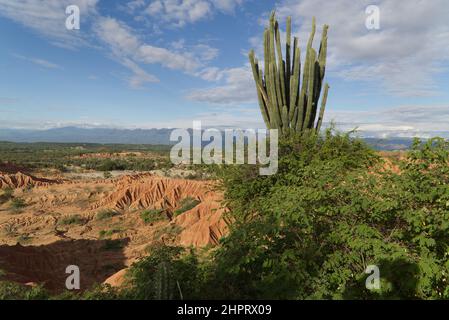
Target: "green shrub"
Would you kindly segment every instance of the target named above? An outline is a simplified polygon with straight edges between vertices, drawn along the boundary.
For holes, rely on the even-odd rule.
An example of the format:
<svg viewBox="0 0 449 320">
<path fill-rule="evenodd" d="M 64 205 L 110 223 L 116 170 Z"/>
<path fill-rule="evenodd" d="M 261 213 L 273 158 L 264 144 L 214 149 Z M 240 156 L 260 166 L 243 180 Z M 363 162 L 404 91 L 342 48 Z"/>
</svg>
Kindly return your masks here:
<svg viewBox="0 0 449 320">
<path fill-rule="evenodd" d="M 80 225 L 85 223 L 86 221 L 85 219 L 78 214 L 74 214 L 76 215 L 67 216 L 63 217 L 62 218 L 58 220 L 58 225 Z"/>
<path fill-rule="evenodd" d="M 14 211 L 18 211 L 26 207 L 27 206 L 26 202 L 21 198 L 16 198 L 18 197 L 14 198 L 13 198 L 10 203 L 10 208 Z"/>
<path fill-rule="evenodd" d="M 111 229 L 109 230 L 101 230 L 99 233 L 99 237 L 102 238 L 106 238 L 110 237 L 115 234 L 119 233 L 123 231 L 122 229 Z"/>
<path fill-rule="evenodd" d="M 6 188 L 2 190 L 1 189 L 2 193 L 0 196 L 0 204 L 3 204 L 9 201 L 13 196 L 14 190 L 12 188 L 8 187 Z"/>
<path fill-rule="evenodd" d="M 32 238 L 32 237 L 28 236 L 30 235 L 24 234 L 26 235 L 20 235 L 17 239 L 17 241 L 21 244 L 25 244 L 30 242 Z"/>
<path fill-rule="evenodd" d="M 198 200 L 191 197 L 188 197 L 180 201 L 180 207 L 174 211 L 174 215 L 175 217 L 183 213 L 192 209 L 202 202 Z"/>
<path fill-rule="evenodd" d="M 143 211 L 140 215 L 141 218 L 145 224 L 151 224 L 160 221 L 165 220 L 167 217 L 163 209 L 154 209 L 152 210 L 147 210 Z"/>
<path fill-rule="evenodd" d="M 10 236 L 15 236 L 17 233 L 17 226 L 12 222 L 8 222 L 10 223 L 5 223 L 2 229 L 5 235 Z"/>
<path fill-rule="evenodd" d="M 98 167 L 98 170 L 107 172 L 117 170 L 124 170 L 126 169 L 126 165 L 124 164 L 122 160 L 117 160 L 105 159 L 107 160 L 103 160 L 102 164 Z"/>
<path fill-rule="evenodd" d="M 80 299 L 83 300 L 115 300 L 122 299 L 122 296 L 119 289 L 111 286 L 107 284 L 100 284 L 102 285 L 97 285 L 83 293 Z"/>
<path fill-rule="evenodd" d="M 130 285 L 123 295 L 128 298 L 150 300 L 155 299 L 159 300 L 176 299 L 195 299 L 204 298 L 201 294 L 200 273 L 198 258 L 195 252 L 190 250 L 187 254 L 183 248 L 160 245 L 156 245 L 150 248 L 150 255 L 132 265 L 127 275 L 129 277 L 128 284 Z"/>
<path fill-rule="evenodd" d="M 229 236 L 223 242 L 214 259 L 211 297 L 240 299 L 244 298 L 259 299 L 439 299 L 449 298 L 449 288 L 447 278 L 449 262 L 449 189 L 448 142 L 436 138 L 422 145 L 418 140 L 406 160 L 402 161 L 401 174 L 383 170 L 383 162 L 373 156 L 372 152 L 359 141 L 341 135 L 316 138 L 311 147 L 308 142 L 281 141 L 278 175 L 261 177 L 251 168 L 239 168 L 223 173 L 226 199 L 236 221 Z M 381 289 L 376 292 L 365 289 L 365 270 L 368 265 L 378 265 L 381 276 Z"/>
<path fill-rule="evenodd" d="M 163 237 L 167 239 L 175 240 L 176 238 L 182 231 L 183 230 L 181 226 L 174 224 L 170 224 L 166 226 L 163 226 L 165 227 L 159 229 L 154 232 L 153 237 L 154 240 L 158 240 Z"/>
<path fill-rule="evenodd" d="M 49 298 L 49 294 L 42 286 L 30 287 L 15 283 L 6 281 L 0 281 L 0 300 L 45 300 Z"/>
<path fill-rule="evenodd" d="M 115 216 L 120 215 L 120 213 L 114 210 L 105 210 L 98 212 L 95 217 L 96 219 L 97 220 L 102 220 L 109 219 Z"/>
</svg>

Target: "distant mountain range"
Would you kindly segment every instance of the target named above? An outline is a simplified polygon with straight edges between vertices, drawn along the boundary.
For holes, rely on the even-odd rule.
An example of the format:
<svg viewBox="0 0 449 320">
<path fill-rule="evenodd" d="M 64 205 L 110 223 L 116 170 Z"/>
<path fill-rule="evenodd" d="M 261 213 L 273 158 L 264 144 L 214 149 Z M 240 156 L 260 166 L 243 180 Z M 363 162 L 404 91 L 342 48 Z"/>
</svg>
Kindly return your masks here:
<svg viewBox="0 0 449 320">
<path fill-rule="evenodd" d="M 62 127 L 45 130 L 13 129 L 0 129 L 0 141 L 21 142 L 47 142 L 70 143 L 94 143 L 111 144 L 115 143 L 120 144 L 140 144 L 163 145 L 173 144 L 169 139 L 172 129 L 125 129 L 103 128 Z M 407 149 L 412 145 L 413 138 L 389 138 L 385 139 L 375 138 L 365 138 L 366 142 L 378 150 L 402 150 Z"/>
<path fill-rule="evenodd" d="M 173 129 L 125 129 L 103 128 L 62 127 L 43 130 L 13 129 L 0 129 L 0 140 L 14 142 L 48 142 L 71 143 L 95 143 L 108 144 L 112 143 L 123 144 L 170 144 L 169 138 L 170 134 Z"/>
</svg>

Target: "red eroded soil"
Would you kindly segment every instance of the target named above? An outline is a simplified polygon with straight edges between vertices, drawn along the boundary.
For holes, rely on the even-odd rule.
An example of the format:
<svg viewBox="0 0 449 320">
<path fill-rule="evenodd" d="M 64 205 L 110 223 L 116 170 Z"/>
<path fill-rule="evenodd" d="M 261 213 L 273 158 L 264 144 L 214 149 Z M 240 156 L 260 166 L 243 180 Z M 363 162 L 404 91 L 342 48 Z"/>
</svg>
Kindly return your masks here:
<svg viewBox="0 0 449 320">
<path fill-rule="evenodd" d="M 223 218 L 222 195 L 214 189 L 214 181 L 198 181 L 166 178 L 148 174 L 129 175 L 114 179 L 62 180 L 38 177 L 19 172 L 0 174 L 0 188 L 4 189 L 8 187 L 14 189 L 13 197 L 22 199 L 27 205 L 22 208 L 13 210 L 10 202 L 0 203 L 0 269 L 6 273 L 6 279 L 22 283 L 44 283 L 47 288 L 56 291 L 64 290 L 66 276 L 65 270 L 68 265 L 76 265 L 80 268 L 82 289 L 86 289 L 95 283 L 100 283 L 111 277 L 113 283 L 118 283 L 124 272 L 114 275 L 131 265 L 134 261 L 148 254 L 148 248 L 153 244 L 159 242 L 176 245 L 203 247 L 207 245 L 216 245 L 221 237 L 227 233 L 228 228 Z M 145 223 L 141 217 L 142 210 L 163 209 L 165 216 L 159 221 L 152 223 Z M 197 199 L 198 204 L 192 208 L 175 216 L 174 211 L 182 207 L 182 201 L 187 198 Z M 117 212 L 113 215 L 101 218 L 101 212 Z"/>
</svg>

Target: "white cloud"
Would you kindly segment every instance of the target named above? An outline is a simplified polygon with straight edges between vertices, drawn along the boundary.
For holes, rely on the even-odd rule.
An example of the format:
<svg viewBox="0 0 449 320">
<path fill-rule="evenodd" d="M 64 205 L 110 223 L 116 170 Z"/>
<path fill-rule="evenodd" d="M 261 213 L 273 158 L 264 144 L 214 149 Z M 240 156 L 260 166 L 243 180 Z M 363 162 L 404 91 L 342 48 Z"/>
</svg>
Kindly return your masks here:
<svg viewBox="0 0 449 320">
<path fill-rule="evenodd" d="M 224 74 L 223 73 L 218 67 L 208 67 L 206 68 L 205 68 L 196 74 L 196 75 L 204 80 L 212 82 L 218 81 L 222 79 Z"/>
<path fill-rule="evenodd" d="M 144 0 L 134 0 L 127 3 L 126 6 L 130 11 L 130 12 L 134 12 L 134 11 L 143 7 L 147 4 L 146 3 Z"/>
<path fill-rule="evenodd" d="M 141 43 L 137 36 L 133 34 L 132 30 L 124 24 L 113 18 L 107 18 L 101 17 L 97 22 L 94 27 L 97 35 L 100 39 L 109 45 L 112 50 L 114 54 L 121 56 L 122 55 L 129 55 L 136 51 L 140 47 Z"/>
<path fill-rule="evenodd" d="M 300 42 L 304 45 L 310 30 L 311 18 L 314 14 L 320 24 L 330 24 L 329 39 L 329 72 L 344 79 L 377 83 L 387 92 L 398 95 L 411 96 L 433 95 L 439 89 L 434 80 L 438 73 L 444 71 L 449 61 L 449 25 L 446 20 L 449 15 L 449 7 L 446 0 L 423 1 L 419 0 L 398 1 L 384 0 L 374 1 L 380 7 L 380 30 L 368 30 L 365 26 L 366 15 L 365 8 L 374 2 L 369 0 L 354 1 L 350 0 L 335 0 L 331 2 L 326 0 L 285 0 L 276 6 L 277 13 L 283 22 L 287 16 L 292 15 L 295 27 L 299 27 Z"/>
<path fill-rule="evenodd" d="M 127 78 L 130 85 L 135 88 L 140 86 L 147 82 L 154 82 L 158 81 L 157 77 L 146 72 L 139 64 L 158 64 L 173 70 L 179 70 L 194 75 L 196 71 L 206 63 L 218 55 L 218 50 L 207 45 L 202 44 L 191 46 L 187 46 L 184 41 L 175 43 L 176 49 L 171 50 L 145 43 L 140 39 L 133 30 L 123 23 L 113 18 L 102 18 L 97 21 L 95 29 L 97 35 L 102 41 L 108 45 L 115 58 L 126 67 L 133 72 L 133 76 Z"/>
<path fill-rule="evenodd" d="M 339 129 L 348 131 L 356 128 L 365 136 L 380 136 L 384 137 L 391 136 L 397 136 L 410 137 L 415 136 L 428 137 L 437 135 L 439 133 L 444 133 L 449 137 L 449 124 L 447 120 L 449 117 L 449 105 L 406 105 L 402 106 L 394 106 L 387 108 L 379 108 L 367 111 L 353 110 L 344 110 L 340 111 L 330 110 L 326 111 L 325 120 L 327 122 L 334 121 Z"/>
<path fill-rule="evenodd" d="M 85 28 L 84 22 L 88 21 L 89 17 L 96 13 L 96 5 L 99 0 L 13 0 L 0 0 L 0 15 L 11 19 L 25 26 L 46 37 L 56 45 L 71 48 L 78 47 L 86 44 L 87 41 L 81 32 L 66 29 L 65 25 L 66 17 L 65 10 L 68 5 L 76 5 L 80 8 L 80 12 L 82 19 L 81 29 Z"/>
<path fill-rule="evenodd" d="M 135 31 L 122 22 L 114 18 L 100 16 L 95 9 L 99 0 L 20 0 L 14 1 L 0 0 L 0 16 L 4 16 L 22 24 L 49 39 L 50 42 L 56 45 L 71 48 L 83 46 L 93 46 L 95 36 L 108 46 L 112 57 L 132 72 L 126 79 L 132 87 L 137 88 L 148 82 L 158 82 L 157 77 L 144 70 L 141 64 L 158 64 L 173 70 L 179 70 L 193 75 L 218 55 L 218 50 L 205 44 L 187 45 L 185 41 L 178 43 L 178 47 L 171 50 L 150 44 L 144 42 Z M 65 24 L 66 17 L 65 10 L 67 5 L 79 5 L 81 17 L 81 31 L 70 31 L 66 29 Z M 22 57 L 21 58 L 46 68 L 61 69 L 61 67 L 44 59 Z M 188 16 L 194 21 L 203 7 L 188 0 L 182 6 L 192 9 Z M 145 7 L 148 2 L 141 0 L 129 1 L 125 6 L 130 11 Z M 167 3 L 167 8 L 174 10 L 173 4 Z M 87 24 L 90 19 L 93 24 Z"/>
<path fill-rule="evenodd" d="M 193 23 L 212 15 L 212 6 L 208 1 L 204 0 L 155 0 L 146 8 L 146 13 L 153 17 L 156 17 L 161 20 L 172 24 L 176 26 L 181 27 L 189 23 Z"/>
<path fill-rule="evenodd" d="M 212 0 L 213 5 L 223 12 L 232 13 L 235 11 L 236 7 L 242 5 L 244 1 L 245 0 Z"/>
<path fill-rule="evenodd" d="M 61 66 L 43 59 L 31 57 L 27 57 L 22 55 L 14 54 L 13 55 L 15 58 L 30 62 L 34 64 L 45 68 L 52 69 L 58 69 L 62 70 L 63 69 Z"/>
<path fill-rule="evenodd" d="M 200 66 L 200 62 L 191 57 L 190 56 L 172 52 L 164 48 L 157 47 L 150 45 L 143 45 L 138 48 L 137 58 L 141 61 L 148 64 L 152 64 L 157 63 L 162 65 L 171 69 L 180 70 L 188 72 L 191 72 Z"/>
<path fill-rule="evenodd" d="M 194 55 L 198 56 L 200 60 L 205 61 L 210 61 L 215 59 L 219 54 L 219 50 L 208 45 L 204 44 L 200 44 L 193 46 L 191 50 L 192 50 Z"/>
<path fill-rule="evenodd" d="M 153 0 L 148 6 L 145 11 L 149 16 L 168 23 L 173 26 L 178 27 L 182 27 L 188 24 L 197 22 L 211 17 L 216 10 L 226 13 L 233 13 L 237 7 L 243 4 L 244 0 Z"/>
<path fill-rule="evenodd" d="M 127 79 L 129 84 L 132 88 L 140 88 L 146 83 L 160 82 L 159 81 L 159 80 L 156 76 L 149 74 L 135 63 L 129 59 L 125 58 L 122 63 L 126 67 L 134 73 Z"/>
<path fill-rule="evenodd" d="M 206 80 L 213 81 L 220 81 L 224 82 L 214 87 L 194 90 L 188 94 L 187 98 L 191 100 L 215 104 L 227 104 L 252 103 L 256 101 L 257 96 L 251 71 L 249 65 L 245 65 L 244 67 L 220 70 L 216 68 L 207 68 L 201 71 L 198 75 Z"/>
<path fill-rule="evenodd" d="M 316 16 L 319 24 L 330 23 L 329 46 L 328 75 L 335 76 L 351 81 L 362 81 L 378 84 L 388 93 L 399 95 L 432 95 L 438 88 L 433 79 L 436 74 L 443 70 L 442 65 L 449 61 L 449 25 L 445 20 L 449 13 L 448 7 L 443 4 L 443 0 L 436 0 L 439 4 L 414 0 L 408 2 L 377 0 L 381 10 L 381 31 L 368 31 L 365 26 L 365 7 L 372 2 L 365 0 L 357 2 L 349 0 L 337 0 L 330 2 L 326 0 L 284 0 L 277 5 L 276 10 L 282 26 L 285 26 L 285 20 L 288 15 L 293 16 L 294 30 L 298 30 L 300 44 L 303 50 L 309 35 L 312 16 Z M 224 84 L 209 88 L 196 90 L 190 93 L 188 97 L 194 100 L 213 103 L 227 103 L 256 102 L 254 84 L 248 68 L 234 68 L 243 76 L 237 77 L 232 74 L 227 75 L 227 71 L 209 67 L 198 73 L 201 78 L 208 81 L 224 80 Z M 255 48 L 259 57 L 263 59 L 262 32 L 249 39 L 251 47 Z M 265 25 L 267 20 L 265 15 L 263 19 Z M 420 18 L 421 14 L 429 19 Z M 420 12 L 417 17 L 416 10 Z"/>
</svg>

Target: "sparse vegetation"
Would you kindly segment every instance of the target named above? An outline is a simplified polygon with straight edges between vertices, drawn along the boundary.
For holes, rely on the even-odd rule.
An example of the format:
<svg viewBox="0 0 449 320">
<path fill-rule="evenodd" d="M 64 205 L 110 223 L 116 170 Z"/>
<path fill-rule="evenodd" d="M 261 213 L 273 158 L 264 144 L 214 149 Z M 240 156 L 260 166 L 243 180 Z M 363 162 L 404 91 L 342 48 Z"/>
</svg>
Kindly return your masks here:
<svg viewBox="0 0 449 320">
<path fill-rule="evenodd" d="M 55 168 L 61 172 L 67 172 L 75 168 L 81 168 L 87 170 L 107 171 L 118 170 L 147 171 L 155 169 L 170 168 L 173 166 L 169 159 L 170 146 L 144 145 L 83 144 L 65 143 L 22 143 L 0 142 L 0 153 L 2 156 L 2 161 L 12 163 L 20 167 L 26 168 L 30 170 Z M 108 154 L 108 159 L 98 156 L 102 154 Z M 139 152 L 141 155 L 137 157 L 133 152 Z"/>
<path fill-rule="evenodd" d="M 50 298 L 50 294 L 44 289 L 42 285 L 40 285 L 33 287 L 27 286 L 6 281 L 0 281 L 0 300 L 45 300 Z"/>
<path fill-rule="evenodd" d="M 105 230 L 101 230 L 99 233 L 99 239 L 108 238 L 114 235 L 115 234 L 123 232 L 123 230 L 122 229 L 114 228 L 115 229 Z"/>
<path fill-rule="evenodd" d="M 150 210 L 146 210 L 141 213 L 140 216 L 142 220 L 145 224 L 151 224 L 160 221 L 165 220 L 167 217 L 164 210 L 162 209 L 154 209 Z"/>
<path fill-rule="evenodd" d="M 112 178 L 112 174 L 108 171 L 104 172 L 103 176 L 105 179 L 109 179 Z"/>
<path fill-rule="evenodd" d="M 76 215 L 65 216 L 58 220 L 58 225 L 80 225 L 85 223 L 86 221 L 86 219 L 82 217 L 78 214 L 74 214 Z"/>
<path fill-rule="evenodd" d="M 180 201 L 180 207 L 174 211 L 174 217 L 175 217 L 183 213 L 192 209 L 202 202 L 198 200 L 191 197 L 188 197 Z"/>
<path fill-rule="evenodd" d="M 17 241 L 21 244 L 25 244 L 30 242 L 32 238 L 28 235 L 26 234 L 22 234 L 24 235 L 20 235 L 17 239 Z"/>
<path fill-rule="evenodd" d="M 168 240 L 173 240 L 182 232 L 182 228 L 178 225 L 171 223 L 173 224 L 169 224 L 169 225 L 157 230 L 156 231 L 153 236 L 154 240 L 158 241 L 159 240 L 163 237 L 167 239 Z"/>
<path fill-rule="evenodd" d="M 10 207 L 13 212 L 21 212 L 19 211 L 27 206 L 27 204 L 24 199 L 17 197 L 15 197 L 11 199 L 10 203 Z"/>
<path fill-rule="evenodd" d="M 109 219 L 116 216 L 120 215 L 121 214 L 117 211 L 113 210 L 104 210 L 99 212 L 98 212 L 95 217 L 96 220 L 104 220 Z"/>
<path fill-rule="evenodd" d="M 10 222 L 8 223 L 6 223 L 3 228 L 3 231 L 5 235 L 11 237 L 11 236 L 15 236 L 17 233 L 17 227 L 14 223 Z"/>
<path fill-rule="evenodd" d="M 14 191 L 12 188 L 8 187 L 1 190 L 0 191 L 1 192 L 2 192 L 0 196 L 0 204 L 3 204 L 7 202 L 13 198 Z"/>
</svg>

